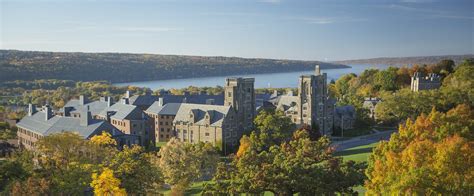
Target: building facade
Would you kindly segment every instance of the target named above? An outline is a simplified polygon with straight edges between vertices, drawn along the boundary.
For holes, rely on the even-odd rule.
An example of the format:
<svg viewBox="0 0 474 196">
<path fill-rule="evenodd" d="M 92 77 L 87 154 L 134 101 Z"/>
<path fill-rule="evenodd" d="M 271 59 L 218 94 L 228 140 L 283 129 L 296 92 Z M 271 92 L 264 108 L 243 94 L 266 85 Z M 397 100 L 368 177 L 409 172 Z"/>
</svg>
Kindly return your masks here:
<svg viewBox="0 0 474 196">
<path fill-rule="evenodd" d="M 411 89 L 413 92 L 417 92 L 421 90 L 423 90 L 438 89 L 441 85 L 441 79 L 439 75 L 432 73 L 428 74 L 428 76 L 422 76 L 422 73 L 416 71 L 411 79 Z"/>
<path fill-rule="evenodd" d="M 176 136 L 180 141 L 193 143 L 204 142 L 212 143 L 214 145 L 220 147 L 223 152 L 226 153 L 236 149 L 239 140 L 242 135 L 238 128 L 239 124 L 237 120 L 238 118 L 231 106 L 223 106 L 199 104 L 186 104 L 184 103 L 180 105 L 173 122 Z"/>
<path fill-rule="evenodd" d="M 235 119 L 241 132 L 250 131 L 253 127 L 253 121 L 256 115 L 255 95 L 254 86 L 255 78 L 227 78 L 224 89 L 224 106 L 231 106 L 234 111 L 237 119 Z"/>
<path fill-rule="evenodd" d="M 170 103 L 163 105 L 161 101 L 157 101 L 150 106 L 145 112 L 149 116 L 151 121 L 150 123 L 152 126 L 155 134 L 155 138 L 156 142 L 167 142 L 171 138 L 175 136 L 174 131 L 174 127 L 173 122 L 180 107 L 182 103 Z"/>
<path fill-rule="evenodd" d="M 85 139 L 89 139 L 95 135 L 101 134 L 104 131 L 110 133 L 114 139 L 116 139 L 119 145 L 132 144 L 131 137 L 127 137 L 121 132 L 109 123 L 101 120 L 93 119 L 90 111 L 84 111 L 80 118 L 75 117 L 54 115 L 53 112 L 49 106 L 44 106 L 42 111 L 36 111 L 36 107 L 30 104 L 28 114 L 17 124 L 18 130 L 17 134 L 18 138 L 19 146 L 28 150 L 34 150 L 36 142 L 43 137 L 53 134 L 64 132 L 75 132 Z"/>
<path fill-rule="evenodd" d="M 327 91 L 327 74 L 325 73 L 321 74 L 319 66 L 315 66 L 315 75 L 304 75 L 299 77 L 298 91 L 298 95 L 295 97 L 291 91 L 287 95 L 274 96 L 270 101 L 277 109 L 281 110 L 298 126 L 305 124 L 312 126 L 317 126 L 322 134 L 331 134 L 333 130 L 333 126 L 335 105 L 335 100 L 329 98 Z"/>
</svg>

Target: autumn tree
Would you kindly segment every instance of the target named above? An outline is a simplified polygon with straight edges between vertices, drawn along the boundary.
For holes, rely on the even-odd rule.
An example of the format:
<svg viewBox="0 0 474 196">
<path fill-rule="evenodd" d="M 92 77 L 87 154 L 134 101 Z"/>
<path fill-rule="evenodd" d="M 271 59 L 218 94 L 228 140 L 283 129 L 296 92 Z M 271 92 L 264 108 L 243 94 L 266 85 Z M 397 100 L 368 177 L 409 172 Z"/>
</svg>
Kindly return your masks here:
<svg viewBox="0 0 474 196">
<path fill-rule="evenodd" d="M 471 108 L 466 105 L 461 105 L 446 113 L 441 113 L 434 110 L 427 116 L 423 115 L 419 116 L 415 121 L 408 119 L 406 123 L 399 128 L 399 132 L 392 135 L 391 139 L 387 142 L 381 142 L 374 150 L 369 159 L 369 166 L 366 172 L 368 179 L 365 184 L 369 194 L 401 194 L 430 195 L 436 194 L 445 195 L 462 195 L 470 192 L 474 186 L 474 146 L 472 130 L 474 130 L 474 116 Z"/>
<path fill-rule="evenodd" d="M 100 135 L 96 135 L 91 138 L 90 141 L 92 143 L 97 145 L 108 146 L 116 146 L 117 144 L 116 140 L 112 138 L 111 134 L 107 132 L 103 131 Z"/>
<path fill-rule="evenodd" d="M 315 141 L 311 140 L 309 133 L 305 130 L 297 130 L 290 139 L 279 144 L 273 145 L 267 150 L 261 151 L 251 144 L 246 147 L 239 150 L 239 156 L 234 157 L 231 163 L 227 165 L 223 164 L 219 165 L 217 172 L 212 181 L 206 185 L 205 194 L 237 194 L 241 193 L 260 194 L 266 191 L 270 191 L 277 195 L 292 195 L 298 193 L 302 195 L 331 195 L 337 193 L 354 193 L 351 187 L 362 184 L 364 177 L 363 170 L 365 165 L 352 162 L 344 162 L 339 158 L 332 156 L 332 149 L 329 145 L 329 141 L 327 137 L 322 137 Z M 250 143 L 255 141 L 249 139 Z"/>
<path fill-rule="evenodd" d="M 289 139 L 296 128 L 295 124 L 291 122 L 291 119 L 285 115 L 282 111 L 278 110 L 263 110 L 258 114 L 254 120 L 254 122 L 256 129 L 250 136 L 252 139 L 255 145 L 262 149 L 266 149 L 271 146 L 275 144 L 279 144 Z"/>
<path fill-rule="evenodd" d="M 191 183 L 201 178 L 203 174 L 212 175 L 217 163 L 218 155 L 217 151 L 209 144 L 194 144 L 181 142 L 175 138 L 172 138 L 166 145 L 161 148 L 158 154 L 160 158 L 158 164 L 162 170 L 165 183 L 171 185 L 171 189 L 174 194 L 182 194 L 189 187 Z"/>
<path fill-rule="evenodd" d="M 102 172 L 100 174 L 96 173 L 92 173 L 92 179 L 91 186 L 94 190 L 94 194 L 100 196 L 126 195 L 125 189 L 121 188 L 120 187 L 121 183 L 120 180 L 115 177 L 113 172 L 112 170 L 108 168 L 104 168 Z"/>
</svg>

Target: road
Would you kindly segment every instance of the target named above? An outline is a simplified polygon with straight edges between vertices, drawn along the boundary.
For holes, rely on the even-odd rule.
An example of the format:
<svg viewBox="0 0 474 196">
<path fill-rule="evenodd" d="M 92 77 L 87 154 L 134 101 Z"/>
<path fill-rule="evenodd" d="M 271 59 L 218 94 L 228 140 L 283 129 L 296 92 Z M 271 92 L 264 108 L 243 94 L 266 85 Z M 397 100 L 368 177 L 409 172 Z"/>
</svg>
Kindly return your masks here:
<svg viewBox="0 0 474 196">
<path fill-rule="evenodd" d="M 368 135 L 361 136 L 352 138 L 344 141 L 340 141 L 334 142 L 331 145 L 336 147 L 336 151 L 341 151 L 346 149 L 355 147 L 365 145 L 383 140 L 389 140 L 391 135 L 391 134 L 395 132 L 395 130 L 391 131 L 378 131 L 375 133 Z"/>
</svg>

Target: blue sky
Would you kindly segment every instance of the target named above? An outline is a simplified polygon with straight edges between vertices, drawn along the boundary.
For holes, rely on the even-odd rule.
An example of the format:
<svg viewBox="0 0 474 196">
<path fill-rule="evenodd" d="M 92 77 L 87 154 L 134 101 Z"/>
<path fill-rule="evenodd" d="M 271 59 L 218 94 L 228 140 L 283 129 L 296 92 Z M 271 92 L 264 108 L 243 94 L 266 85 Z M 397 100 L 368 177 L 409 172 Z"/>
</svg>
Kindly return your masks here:
<svg viewBox="0 0 474 196">
<path fill-rule="evenodd" d="M 474 0 L 461 1 L 455 0 L 399 0 L 395 1 L 381 0 L 313 0 L 308 1 L 290 0 L 153 0 L 0 0 L 0 48 L 5 49 L 36 50 L 47 51 L 118 52 L 248 57 L 331 61 L 336 60 L 383 57 L 459 54 L 474 54 Z"/>
</svg>

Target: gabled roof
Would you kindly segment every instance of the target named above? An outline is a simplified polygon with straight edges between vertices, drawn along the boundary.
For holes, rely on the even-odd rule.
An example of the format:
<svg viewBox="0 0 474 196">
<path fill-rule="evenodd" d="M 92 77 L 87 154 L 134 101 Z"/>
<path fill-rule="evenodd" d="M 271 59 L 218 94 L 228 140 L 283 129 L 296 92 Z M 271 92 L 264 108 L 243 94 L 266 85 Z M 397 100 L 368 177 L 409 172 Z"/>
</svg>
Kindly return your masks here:
<svg viewBox="0 0 474 196">
<path fill-rule="evenodd" d="M 161 115 L 176 115 L 181 105 L 181 103 L 168 103 L 162 106 L 161 106 L 159 102 L 158 101 L 154 103 L 146 110 L 146 113 L 158 114 Z"/>
<path fill-rule="evenodd" d="M 89 109 L 89 110 L 93 116 L 97 115 L 107 107 L 107 102 L 103 101 L 95 101 L 87 103 L 83 105 L 81 105 L 79 100 L 75 99 L 68 101 L 62 109 L 61 107 L 58 111 L 63 113 L 64 111 L 64 107 L 68 107 L 72 107 L 71 113 L 80 113 L 86 111 L 88 107 Z"/>
<path fill-rule="evenodd" d="M 68 132 L 76 132 L 85 139 L 86 139 L 98 132 L 108 130 L 116 132 L 112 134 L 123 134 L 115 129 L 110 123 L 101 120 L 91 119 L 89 125 L 85 126 L 80 123 L 81 119 L 79 118 L 58 116 L 54 116 L 48 120 L 45 119 L 45 112 L 37 112 L 31 116 L 26 116 L 17 123 L 17 126 L 31 131 L 44 136 L 50 135 L 55 133 Z"/>
<path fill-rule="evenodd" d="M 112 112 L 114 113 L 110 116 L 113 118 L 118 120 L 129 119 L 141 119 L 141 110 L 134 105 L 132 105 L 121 103 L 116 103 L 110 107 L 108 107 L 103 110 L 99 113 L 99 115 L 105 117 L 107 116 L 107 112 Z"/>
<path fill-rule="evenodd" d="M 179 108 L 173 123 L 180 122 L 190 122 L 190 114 L 193 113 L 195 121 L 194 124 L 203 125 L 207 125 L 205 116 L 208 112 L 211 117 L 210 119 L 210 126 L 222 126 L 223 121 L 225 117 L 232 111 L 230 106 L 207 105 L 203 104 L 189 104 L 183 103 Z"/>
</svg>

